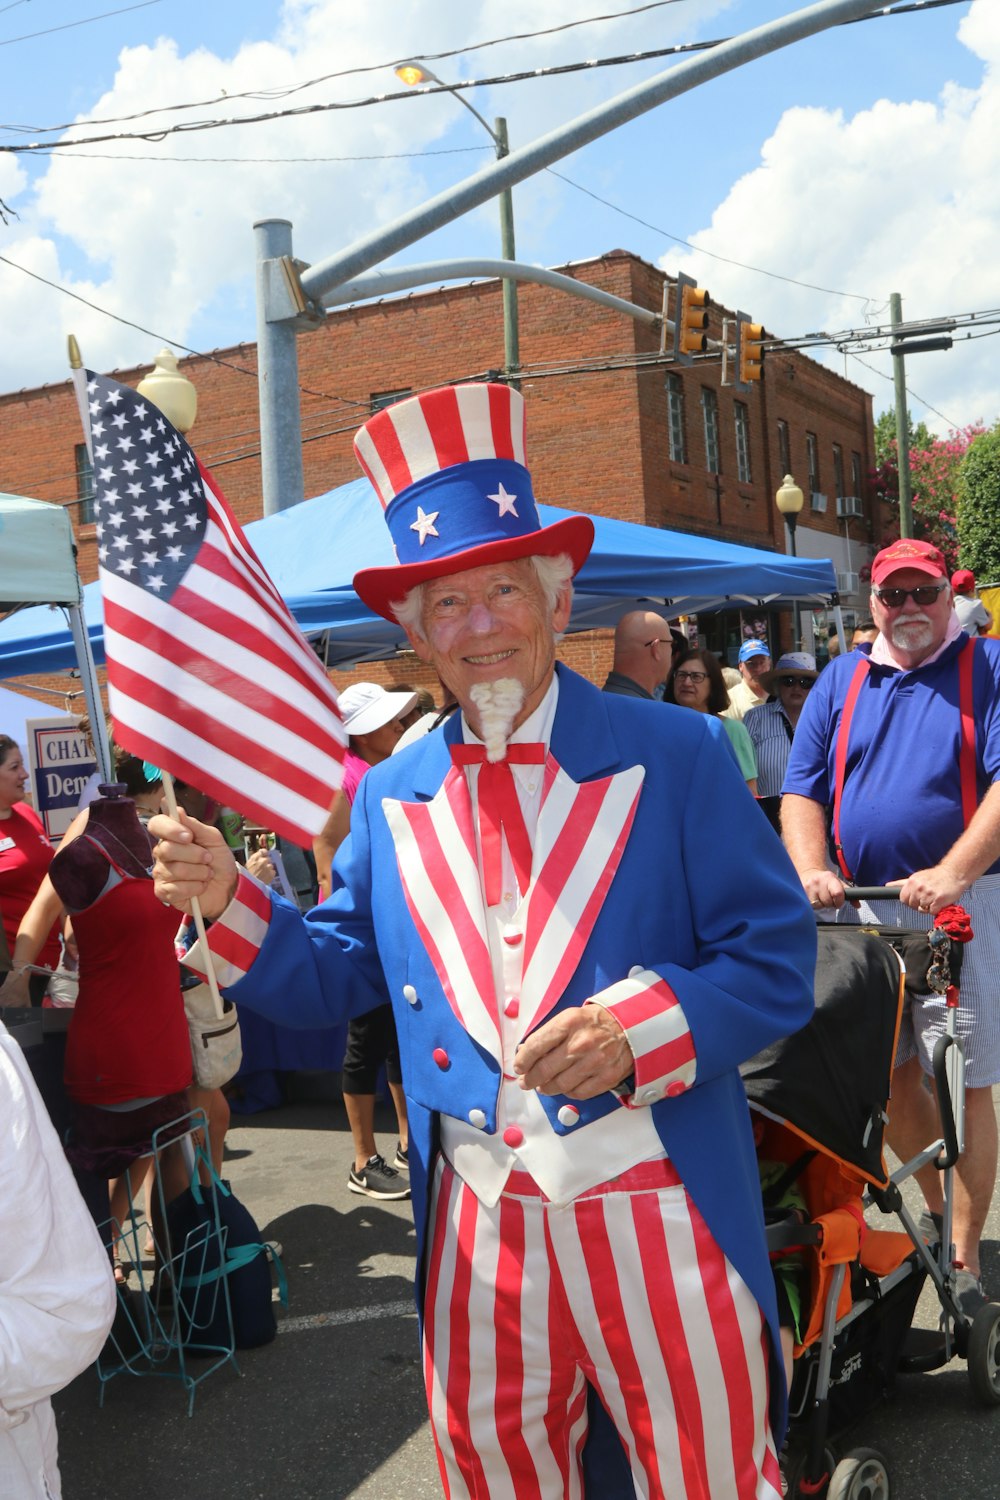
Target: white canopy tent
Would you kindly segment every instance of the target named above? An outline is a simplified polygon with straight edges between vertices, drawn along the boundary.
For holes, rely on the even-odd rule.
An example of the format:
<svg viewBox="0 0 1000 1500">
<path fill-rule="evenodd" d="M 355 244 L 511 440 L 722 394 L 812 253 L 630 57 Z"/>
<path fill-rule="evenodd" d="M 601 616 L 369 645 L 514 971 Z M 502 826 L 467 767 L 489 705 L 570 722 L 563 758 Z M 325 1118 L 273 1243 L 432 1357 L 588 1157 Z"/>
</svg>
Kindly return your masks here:
<svg viewBox="0 0 1000 1500">
<path fill-rule="evenodd" d="M 64 508 L 22 496 L 0 493 L 0 613 L 9 614 L 31 604 L 56 604 L 67 610 L 100 772 L 105 781 L 113 777 L 104 728 L 104 713 L 100 698 L 93 659 L 82 613 L 83 593 L 76 566 L 76 551 L 69 514 Z"/>
</svg>

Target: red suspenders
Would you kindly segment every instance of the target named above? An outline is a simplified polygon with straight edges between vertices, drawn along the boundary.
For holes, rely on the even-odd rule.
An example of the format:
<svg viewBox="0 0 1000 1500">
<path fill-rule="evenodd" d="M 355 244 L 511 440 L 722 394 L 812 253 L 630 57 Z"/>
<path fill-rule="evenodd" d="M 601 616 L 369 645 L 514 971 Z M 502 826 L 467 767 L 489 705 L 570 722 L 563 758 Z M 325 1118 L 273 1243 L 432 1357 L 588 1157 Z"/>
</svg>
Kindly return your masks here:
<svg viewBox="0 0 1000 1500">
<path fill-rule="evenodd" d="M 959 707 L 961 723 L 960 764 L 960 780 L 963 826 L 967 828 L 978 806 L 975 727 L 973 708 L 973 666 L 976 637 L 971 637 L 958 657 L 959 689 Z M 840 839 L 840 814 L 845 775 L 850 726 L 857 700 L 866 679 L 870 665 L 869 657 L 862 655 L 858 661 L 847 692 L 838 728 L 835 746 L 835 780 L 832 816 L 832 829 L 835 853 L 843 876 L 847 883 L 854 883 L 845 859 Z"/>
</svg>

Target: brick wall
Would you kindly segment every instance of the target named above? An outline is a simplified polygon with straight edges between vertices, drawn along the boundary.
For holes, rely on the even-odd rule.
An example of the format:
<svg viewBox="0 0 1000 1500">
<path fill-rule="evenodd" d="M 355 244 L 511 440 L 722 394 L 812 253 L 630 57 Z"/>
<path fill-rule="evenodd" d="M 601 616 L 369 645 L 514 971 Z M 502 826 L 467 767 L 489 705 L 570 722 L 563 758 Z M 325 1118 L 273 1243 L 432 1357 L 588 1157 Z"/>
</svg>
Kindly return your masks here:
<svg viewBox="0 0 1000 1500">
<path fill-rule="evenodd" d="M 528 415 L 529 456 L 538 499 L 570 508 L 780 550 L 785 546 L 773 495 L 781 481 L 777 423 L 788 422 L 792 471 L 806 491 L 805 433 L 816 433 L 821 481 L 831 499 L 825 516 L 808 515 L 813 529 L 838 533 L 831 446 L 841 444 L 849 481 L 852 452 L 859 452 L 864 476 L 874 467 L 871 398 L 858 387 L 795 352 L 768 354 L 763 381 L 742 395 L 722 386 L 718 357 L 682 369 L 686 463 L 670 461 L 664 363 L 634 367 L 636 356 L 656 357 L 660 333 L 619 313 L 538 285 L 519 287 L 520 341 Z M 376 393 L 432 386 L 501 369 L 503 358 L 502 300 L 499 282 L 442 289 L 337 311 L 322 329 L 298 339 L 306 495 L 317 494 L 358 476 L 350 440 Z M 199 410 L 191 439 L 244 523 L 261 516 L 256 346 L 246 344 L 180 363 L 199 391 Z M 74 450 L 82 438 L 69 382 L 0 396 L 0 489 L 65 504 L 76 497 Z M 664 273 L 621 250 L 565 269 L 568 274 L 659 313 Z M 562 654 L 598 681 L 608 668 L 607 632 L 565 645 Z M 701 401 L 702 388 L 713 391 L 718 404 L 720 473 L 707 472 Z M 751 479 L 738 480 L 734 401 L 744 401 L 749 419 Z M 86 582 L 97 576 L 93 526 L 78 528 L 81 574 Z M 865 493 L 866 519 L 851 523 L 856 541 L 881 531 L 874 499 Z M 709 337 L 721 337 L 723 310 L 712 308 Z M 124 383 L 137 384 L 148 367 L 115 372 Z M 362 673 L 385 680 L 371 664 Z"/>
</svg>

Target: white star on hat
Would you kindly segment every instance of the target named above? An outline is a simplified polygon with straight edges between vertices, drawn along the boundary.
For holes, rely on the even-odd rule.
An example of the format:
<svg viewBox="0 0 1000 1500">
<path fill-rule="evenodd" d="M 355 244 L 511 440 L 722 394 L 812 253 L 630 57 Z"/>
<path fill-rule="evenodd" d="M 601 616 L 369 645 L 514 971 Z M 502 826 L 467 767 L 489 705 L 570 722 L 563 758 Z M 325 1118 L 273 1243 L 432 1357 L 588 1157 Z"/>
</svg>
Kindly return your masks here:
<svg viewBox="0 0 1000 1500">
<path fill-rule="evenodd" d="M 498 518 L 508 514 L 518 516 L 515 506 L 517 495 L 507 493 L 502 482 L 500 482 L 497 494 L 487 495 L 487 498 L 498 505 Z"/>
<path fill-rule="evenodd" d="M 440 535 L 433 523 L 438 519 L 439 511 L 427 514 L 423 511 L 422 507 L 418 505 L 417 510 L 417 518 L 409 527 L 418 533 L 421 548 L 429 535 L 436 536 Z"/>
</svg>

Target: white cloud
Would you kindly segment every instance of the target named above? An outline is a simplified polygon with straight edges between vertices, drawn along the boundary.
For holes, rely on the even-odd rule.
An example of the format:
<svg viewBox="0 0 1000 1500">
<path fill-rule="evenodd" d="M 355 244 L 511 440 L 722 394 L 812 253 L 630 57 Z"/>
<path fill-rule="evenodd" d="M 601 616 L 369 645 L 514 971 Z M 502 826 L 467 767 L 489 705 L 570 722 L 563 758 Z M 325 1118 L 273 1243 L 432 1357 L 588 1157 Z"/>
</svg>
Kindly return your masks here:
<svg viewBox="0 0 1000 1500">
<path fill-rule="evenodd" d="M 849 117 L 836 110 L 797 107 L 787 110 L 761 150 L 761 165 L 735 182 L 713 213 L 710 226 L 689 237 L 696 247 L 830 291 L 823 294 L 716 261 L 703 254 L 670 254 L 663 263 L 696 276 L 722 304 L 742 308 L 777 335 L 793 336 L 820 329 L 833 331 L 861 326 L 866 316 L 887 323 L 889 293 L 901 293 L 905 320 L 1000 307 L 1000 76 L 1000 8 L 990 0 L 976 0 L 959 30 L 960 40 L 983 62 L 982 79 L 975 89 L 946 84 L 936 99 L 895 102 L 883 99 Z M 911 396 L 912 413 L 936 429 L 1000 417 L 1000 345 L 989 338 L 959 343 L 949 352 L 912 356 L 907 365 L 908 386 L 944 414 L 927 411 Z M 876 412 L 892 404 L 892 385 L 848 360 L 847 376 L 874 391 Z M 866 353 L 867 362 L 888 373 L 889 357 Z M 827 356 L 839 371 L 844 369 L 842 356 Z"/>
</svg>

